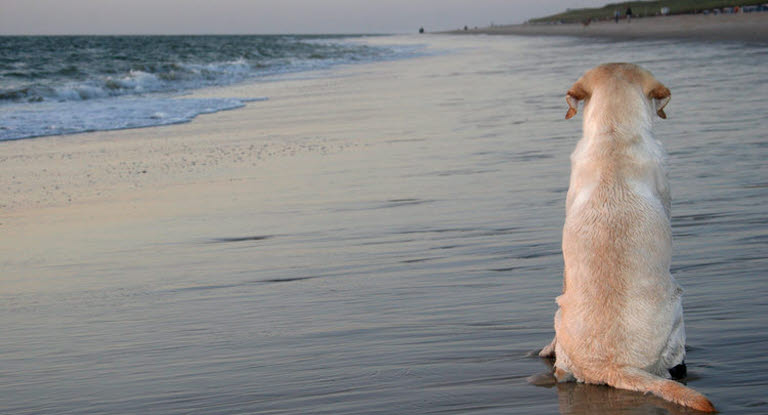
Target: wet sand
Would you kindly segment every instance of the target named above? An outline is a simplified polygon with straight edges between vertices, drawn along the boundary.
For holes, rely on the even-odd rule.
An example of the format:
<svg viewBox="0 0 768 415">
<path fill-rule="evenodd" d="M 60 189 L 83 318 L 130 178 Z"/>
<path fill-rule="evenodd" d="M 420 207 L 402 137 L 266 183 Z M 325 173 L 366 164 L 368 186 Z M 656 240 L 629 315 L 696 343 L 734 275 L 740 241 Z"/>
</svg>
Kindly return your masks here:
<svg viewBox="0 0 768 415">
<path fill-rule="evenodd" d="M 580 117 L 565 121 L 565 91 L 585 69 L 607 60 L 640 62 L 673 90 L 667 118 L 655 128 L 670 154 L 674 251 L 672 273 L 683 287 L 688 350 L 688 385 L 710 397 L 722 414 L 765 414 L 768 361 L 761 346 L 768 338 L 766 206 L 768 195 L 764 112 L 764 48 L 745 45 L 633 42 L 630 47 L 605 48 L 604 43 L 549 37 L 410 36 L 370 38 L 368 42 L 427 44 L 430 54 L 415 59 L 356 66 L 198 92 L 198 96 L 269 97 L 238 110 L 206 115 L 182 125 L 0 142 L 0 327 L 0 412 L 47 414 L 184 413 L 443 414 L 683 414 L 687 411 L 651 396 L 590 385 L 533 386 L 527 378 L 550 371 L 546 362 L 530 354 L 553 338 L 554 299 L 562 288 L 560 242 L 571 152 L 581 132 Z"/>
<path fill-rule="evenodd" d="M 474 29 L 466 31 L 452 31 L 447 33 L 456 34 L 519 35 L 542 36 L 569 36 L 626 39 L 677 39 L 719 41 L 742 41 L 762 43 L 768 42 L 768 12 L 712 15 L 684 15 L 638 18 L 633 18 L 630 24 L 623 18 L 617 24 L 613 20 L 594 22 L 586 26 L 581 24 L 536 24 L 504 25 Z"/>
</svg>

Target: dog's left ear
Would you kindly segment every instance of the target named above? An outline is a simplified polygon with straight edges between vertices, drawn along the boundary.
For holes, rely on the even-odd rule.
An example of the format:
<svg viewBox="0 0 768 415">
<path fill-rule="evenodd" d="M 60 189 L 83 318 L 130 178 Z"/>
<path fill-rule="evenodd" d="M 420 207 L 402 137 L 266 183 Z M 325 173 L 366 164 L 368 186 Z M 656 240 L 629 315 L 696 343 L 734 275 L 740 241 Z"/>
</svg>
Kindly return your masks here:
<svg viewBox="0 0 768 415">
<path fill-rule="evenodd" d="M 648 95 L 653 101 L 656 112 L 659 117 L 666 120 L 667 116 L 663 110 L 666 105 L 667 105 L 671 98 L 670 90 L 661 83 L 657 83 Z"/>
<path fill-rule="evenodd" d="M 566 101 L 569 106 L 569 108 L 565 116 L 566 120 L 571 118 L 576 115 L 578 106 L 578 102 L 586 98 L 588 94 L 587 93 L 581 83 L 582 82 L 576 82 L 569 90 L 566 95 Z"/>
</svg>

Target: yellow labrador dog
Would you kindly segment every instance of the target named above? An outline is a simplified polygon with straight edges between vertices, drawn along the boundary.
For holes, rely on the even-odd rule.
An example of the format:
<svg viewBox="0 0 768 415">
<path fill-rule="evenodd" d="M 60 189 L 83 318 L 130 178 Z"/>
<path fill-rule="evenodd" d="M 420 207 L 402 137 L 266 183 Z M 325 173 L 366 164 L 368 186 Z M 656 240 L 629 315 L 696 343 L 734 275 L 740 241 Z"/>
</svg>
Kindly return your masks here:
<svg viewBox="0 0 768 415">
<path fill-rule="evenodd" d="M 558 381 L 573 380 L 650 393 L 673 402 L 703 411 L 716 411 L 710 401 L 699 393 L 669 378 L 671 369 L 684 372 L 685 340 L 680 288 L 670 273 L 671 249 L 670 198 L 664 150 L 651 131 L 654 116 L 666 117 L 663 109 L 670 99 L 670 91 L 647 71 L 633 64 L 611 63 L 592 68 L 576 82 L 566 94 L 569 109 L 565 119 L 575 116 L 580 101 L 584 102 L 583 136 L 571 156 L 572 166 L 562 245 L 565 265 L 563 292 L 556 300 L 559 308 L 555 316 L 555 339 L 539 353 L 543 357 L 555 357 L 555 375 Z"/>
</svg>

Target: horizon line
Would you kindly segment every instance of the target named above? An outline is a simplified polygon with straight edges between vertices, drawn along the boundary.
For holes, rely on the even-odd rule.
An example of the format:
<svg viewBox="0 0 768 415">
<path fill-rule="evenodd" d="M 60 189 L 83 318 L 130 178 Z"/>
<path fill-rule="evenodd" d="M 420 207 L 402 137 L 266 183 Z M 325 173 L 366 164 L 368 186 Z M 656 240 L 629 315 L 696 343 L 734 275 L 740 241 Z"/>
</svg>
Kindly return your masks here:
<svg viewBox="0 0 768 415">
<path fill-rule="evenodd" d="M 27 36 L 123 36 L 293 36 L 360 36 L 383 35 L 396 35 L 418 33 L 414 32 L 353 32 L 314 32 L 302 33 L 298 32 L 294 33 L 289 32 L 277 33 L 46 33 L 0 33 L 0 37 Z"/>
</svg>

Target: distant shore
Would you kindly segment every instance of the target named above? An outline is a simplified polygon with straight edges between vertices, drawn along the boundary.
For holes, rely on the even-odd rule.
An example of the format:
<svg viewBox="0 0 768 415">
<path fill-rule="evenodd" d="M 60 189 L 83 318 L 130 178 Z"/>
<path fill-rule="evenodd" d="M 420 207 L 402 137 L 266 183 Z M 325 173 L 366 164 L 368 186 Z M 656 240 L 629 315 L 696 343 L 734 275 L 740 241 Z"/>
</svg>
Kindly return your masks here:
<svg viewBox="0 0 768 415">
<path fill-rule="evenodd" d="M 589 25 L 577 24 L 531 24 L 505 25 L 465 30 L 448 31 L 442 33 L 457 34 L 518 35 L 596 37 L 622 39 L 667 39 L 671 38 L 713 41 L 739 41 L 768 43 L 768 12 L 710 15 L 683 15 L 637 18 L 633 18 L 630 24 L 623 18 L 616 24 L 613 20 L 593 22 Z"/>
</svg>

